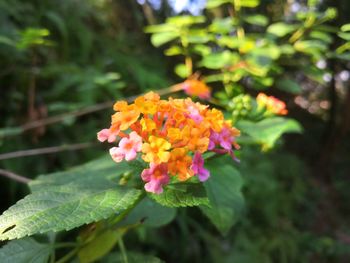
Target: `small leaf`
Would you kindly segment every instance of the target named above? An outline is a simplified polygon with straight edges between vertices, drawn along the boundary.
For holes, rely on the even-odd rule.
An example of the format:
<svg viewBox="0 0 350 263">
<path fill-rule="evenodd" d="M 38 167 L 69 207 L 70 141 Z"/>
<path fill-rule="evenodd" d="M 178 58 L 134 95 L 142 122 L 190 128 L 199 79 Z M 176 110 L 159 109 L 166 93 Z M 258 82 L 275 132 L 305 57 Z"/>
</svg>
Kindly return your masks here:
<svg viewBox="0 0 350 263">
<path fill-rule="evenodd" d="M 231 32 L 233 29 L 233 27 L 236 23 L 232 17 L 228 17 L 226 18 L 215 18 L 213 22 L 209 25 L 208 30 L 211 32 L 217 33 L 224 34 Z"/>
<path fill-rule="evenodd" d="M 300 94 L 302 90 L 300 85 L 295 81 L 291 79 L 287 78 L 283 78 L 278 80 L 277 80 L 275 84 L 276 87 L 281 90 L 286 91 L 293 94 Z"/>
<path fill-rule="evenodd" d="M 165 24 L 151 25 L 146 27 L 145 30 L 146 33 L 159 33 L 170 32 L 174 30 L 175 29 L 174 25 L 173 25 L 166 23 Z"/>
<path fill-rule="evenodd" d="M 233 166 L 233 161 L 231 157 L 225 156 L 221 156 L 221 157 L 208 160 L 207 166 L 211 174 L 209 179 L 204 184 L 209 197 L 210 207 L 200 206 L 201 211 L 205 214 L 222 234 L 225 235 L 238 219 L 243 209 L 244 201 L 241 191 L 242 181 L 240 174 Z"/>
<path fill-rule="evenodd" d="M 286 24 L 282 22 L 278 22 L 278 23 L 271 24 L 267 29 L 267 32 L 275 35 L 279 37 L 283 37 L 288 34 L 292 32 L 297 29 L 297 25 L 292 25 Z"/>
<path fill-rule="evenodd" d="M 350 33 L 339 32 L 338 35 L 339 37 L 347 41 L 350 41 Z"/>
<path fill-rule="evenodd" d="M 266 26 L 268 23 L 268 19 L 267 17 L 263 15 L 260 15 L 256 14 L 258 15 L 253 15 L 245 16 L 243 17 L 244 21 L 245 21 L 250 24 L 261 26 Z"/>
<path fill-rule="evenodd" d="M 205 56 L 201 62 L 201 66 L 212 69 L 220 69 L 226 66 L 228 66 L 232 65 L 237 62 L 238 62 L 239 58 L 239 56 L 235 53 L 228 51 L 218 53 L 210 54 L 207 56 Z"/>
<path fill-rule="evenodd" d="M 208 200 L 205 189 L 204 190 L 203 184 L 199 183 L 176 183 L 178 184 L 169 185 L 165 188 L 163 194 L 149 194 L 150 197 L 160 204 L 169 207 L 182 207 L 204 205 L 208 205 Z"/>
<path fill-rule="evenodd" d="M 191 73 L 190 69 L 184 64 L 180 64 L 176 65 L 176 66 L 174 70 L 177 75 L 182 78 L 187 78 Z"/>
<path fill-rule="evenodd" d="M 247 134 L 252 137 L 258 142 L 264 145 L 268 148 L 273 147 L 276 141 L 280 138 L 282 134 L 287 133 L 302 133 L 302 128 L 299 123 L 295 120 L 281 117 L 273 117 L 271 118 L 267 118 L 263 120 L 256 123 L 250 121 L 242 120 L 237 122 L 237 126 L 242 132 Z"/>
<path fill-rule="evenodd" d="M 350 31 L 350 23 L 348 24 L 346 24 L 342 25 L 340 29 L 342 30 L 340 31 L 347 32 L 345 31 Z"/>
<path fill-rule="evenodd" d="M 95 178 L 82 182 L 76 182 L 62 186 L 52 187 L 39 192 L 35 192 L 27 196 L 11 207 L 0 216 L 0 240 L 19 238 L 38 233 L 45 233 L 51 231 L 55 232 L 65 230 L 69 230 L 87 223 L 98 221 L 123 212 L 135 203 L 142 193 L 140 190 L 126 188 L 114 184 L 108 180 Z"/>
<path fill-rule="evenodd" d="M 184 15 L 180 15 L 182 16 L 177 16 L 169 17 L 166 21 L 167 23 L 175 25 L 177 27 L 182 27 L 189 26 L 193 24 L 197 24 L 205 22 L 206 18 L 203 16 L 196 16 Z"/>
<path fill-rule="evenodd" d="M 260 0 L 242 0 L 238 1 L 235 1 L 235 3 L 238 2 L 240 6 L 244 7 L 253 8 L 258 6 L 260 2 Z"/>
<path fill-rule="evenodd" d="M 176 214 L 176 209 L 174 208 L 166 207 L 161 205 L 147 197 L 146 197 L 127 215 L 125 219 L 118 224 L 118 226 L 124 226 L 136 224 L 141 223 L 145 226 L 150 227 L 160 227 L 169 223 L 175 218 Z"/>
<path fill-rule="evenodd" d="M 166 56 L 172 56 L 179 55 L 183 54 L 183 49 L 182 51 L 181 47 L 177 46 L 171 46 L 171 47 L 165 50 L 164 52 Z"/>
<path fill-rule="evenodd" d="M 171 32 L 167 32 L 155 33 L 151 36 L 151 40 L 152 44 L 156 47 L 158 47 L 179 37 L 179 35 L 177 31 L 173 31 Z"/>
<path fill-rule="evenodd" d="M 206 8 L 210 9 L 211 8 L 215 8 L 226 3 L 229 3 L 233 1 L 229 0 L 208 0 L 206 4 Z"/>
<path fill-rule="evenodd" d="M 18 240 L 10 241 L 0 249 L 0 262 L 3 263 L 47 263 L 52 249 L 52 246 L 48 244 L 37 243 L 34 239 L 30 238 L 25 238 Z"/>
</svg>

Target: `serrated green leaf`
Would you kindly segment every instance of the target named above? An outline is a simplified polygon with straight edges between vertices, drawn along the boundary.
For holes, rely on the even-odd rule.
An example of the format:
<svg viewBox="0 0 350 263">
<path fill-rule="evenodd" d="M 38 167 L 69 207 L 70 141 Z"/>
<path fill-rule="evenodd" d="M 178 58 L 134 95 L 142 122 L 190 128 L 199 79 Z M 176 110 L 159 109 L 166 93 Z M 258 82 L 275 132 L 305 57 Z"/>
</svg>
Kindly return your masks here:
<svg viewBox="0 0 350 263">
<path fill-rule="evenodd" d="M 302 129 L 301 125 L 295 120 L 287 118 L 279 117 L 273 117 L 271 118 L 267 118 L 261 121 L 255 123 L 250 121 L 242 120 L 236 123 L 238 129 L 252 137 L 258 142 L 264 145 L 268 148 L 273 146 L 277 140 L 281 137 L 282 134 L 287 133 L 301 133 Z"/>
<path fill-rule="evenodd" d="M 161 205 L 147 197 L 146 197 L 127 215 L 125 219 L 118 224 L 118 226 L 124 226 L 137 224 L 142 222 L 142 225 L 149 227 L 160 227 L 169 223 L 175 218 L 176 214 L 176 209 L 174 208 L 166 207 Z"/>
<path fill-rule="evenodd" d="M 128 263 L 162 263 L 163 261 L 156 257 L 149 255 L 145 255 L 138 252 L 136 252 L 128 251 L 126 254 Z M 125 261 L 122 254 L 120 253 L 114 252 L 116 253 L 112 253 L 105 258 L 101 260 L 101 263 L 125 263 Z"/>
<path fill-rule="evenodd" d="M 163 194 L 148 194 L 151 198 L 160 204 L 169 207 L 182 207 L 204 205 L 208 205 L 209 201 L 207 197 L 205 189 L 201 183 L 177 183 L 179 184 L 168 185 L 164 190 Z"/>
<path fill-rule="evenodd" d="M 200 206 L 201 211 L 205 214 L 222 234 L 225 235 L 238 219 L 242 211 L 244 204 L 244 200 L 241 192 L 242 180 L 238 171 L 232 166 L 234 162 L 231 157 L 225 156 L 218 157 L 220 158 L 209 159 L 206 164 L 211 174 L 208 180 L 204 184 L 209 197 L 210 207 Z"/>
<path fill-rule="evenodd" d="M 38 242 L 31 238 L 23 238 L 25 239 L 15 240 L 11 241 L 5 245 L 0 249 L 0 262 L 3 263 L 47 263 L 52 249 L 52 246 L 49 244 L 43 244 Z"/>
<path fill-rule="evenodd" d="M 105 156 L 89 162 L 83 165 L 78 166 L 63 172 L 58 172 L 39 176 L 39 177 L 29 183 L 30 188 L 32 192 L 38 191 L 49 188 L 49 187 L 62 186 L 69 183 L 77 183 L 82 182 L 96 178 L 111 179 L 116 178 L 122 174 L 126 172 L 131 170 L 131 169 L 126 162 L 116 163 L 111 159 L 111 156 Z"/>
<path fill-rule="evenodd" d="M 141 195 L 142 191 L 128 188 L 116 185 L 107 179 L 96 178 L 82 182 L 75 182 L 61 186 L 53 187 L 29 195 L 24 198 L 11 207 L 0 216 L 0 240 L 20 238 L 26 236 L 38 233 L 43 233 L 51 231 L 55 232 L 65 230 L 69 230 L 82 225 L 104 219 L 121 213 L 133 205 Z"/>
</svg>

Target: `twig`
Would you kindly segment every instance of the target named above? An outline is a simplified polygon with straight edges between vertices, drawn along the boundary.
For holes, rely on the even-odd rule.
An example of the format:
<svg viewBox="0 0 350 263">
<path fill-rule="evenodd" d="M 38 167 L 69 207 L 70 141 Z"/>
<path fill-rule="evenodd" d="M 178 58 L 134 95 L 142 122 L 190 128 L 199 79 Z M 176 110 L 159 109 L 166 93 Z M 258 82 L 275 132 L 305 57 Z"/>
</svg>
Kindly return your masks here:
<svg viewBox="0 0 350 263">
<path fill-rule="evenodd" d="M 108 101 L 101 103 L 88 107 L 74 111 L 54 116 L 43 119 L 38 120 L 27 123 L 19 127 L 9 128 L 7 130 L 16 130 L 16 132 L 12 134 L 3 134 L 2 137 L 5 137 L 13 135 L 17 135 L 29 130 L 48 125 L 63 121 L 64 119 L 72 117 L 77 117 L 95 112 L 108 108 L 112 106 L 114 102 L 112 101 Z M 182 90 L 182 86 L 179 84 L 163 89 L 156 91 L 160 95 L 164 95 Z M 132 96 L 124 99 L 129 102 L 133 100 L 140 95 Z"/>
<path fill-rule="evenodd" d="M 25 177 L 18 175 L 12 172 L 6 170 L 0 169 L 0 175 L 3 176 L 7 177 L 13 180 L 21 183 L 27 184 L 32 180 Z"/>
<path fill-rule="evenodd" d="M 39 155 L 58 152 L 67 151 L 77 150 L 84 149 L 90 147 L 96 143 L 89 142 L 87 143 L 82 143 L 69 145 L 65 145 L 49 147 L 40 148 L 34 149 L 24 150 L 0 154 L 0 160 L 16 158 L 28 156 Z"/>
</svg>

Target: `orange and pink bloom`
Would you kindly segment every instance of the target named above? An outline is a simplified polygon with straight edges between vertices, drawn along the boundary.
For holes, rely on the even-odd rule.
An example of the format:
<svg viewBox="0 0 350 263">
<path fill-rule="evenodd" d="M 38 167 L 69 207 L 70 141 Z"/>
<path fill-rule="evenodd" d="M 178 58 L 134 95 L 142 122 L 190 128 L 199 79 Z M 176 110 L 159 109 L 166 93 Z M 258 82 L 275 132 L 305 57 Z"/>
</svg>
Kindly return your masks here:
<svg viewBox="0 0 350 263">
<path fill-rule="evenodd" d="M 210 172 L 205 167 L 204 153 L 210 151 L 221 154 L 230 154 L 234 159 L 234 150 L 240 148 L 234 139 L 241 134 L 236 128 L 232 127 L 231 122 L 225 120 L 222 112 L 216 109 L 210 109 L 208 106 L 193 102 L 190 98 L 184 99 L 174 99 L 162 100 L 159 95 L 154 92 L 150 92 L 137 98 L 134 103 L 129 104 L 124 101 L 116 102 L 113 109 L 117 112 L 112 115 L 110 128 L 102 130 L 96 135 L 101 142 L 115 143 L 119 140 L 118 146 L 110 148 L 110 154 L 114 162 L 131 161 L 139 157 L 149 166 L 141 174 L 141 178 L 145 183 L 144 190 L 157 194 L 162 193 L 165 186 L 170 182 L 182 182 L 194 178 L 202 182 L 206 181 L 210 176 Z"/>
</svg>

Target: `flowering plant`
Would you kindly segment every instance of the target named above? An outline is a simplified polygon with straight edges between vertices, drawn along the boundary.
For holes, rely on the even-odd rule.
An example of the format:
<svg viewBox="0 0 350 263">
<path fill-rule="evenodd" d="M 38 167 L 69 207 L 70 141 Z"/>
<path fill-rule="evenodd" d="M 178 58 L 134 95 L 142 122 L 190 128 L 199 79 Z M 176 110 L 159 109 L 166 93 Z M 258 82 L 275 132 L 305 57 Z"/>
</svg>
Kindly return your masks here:
<svg viewBox="0 0 350 263">
<path fill-rule="evenodd" d="M 204 166 L 203 154 L 207 152 L 231 155 L 235 159 L 234 150 L 240 148 L 235 139 L 241 132 L 232 126 L 231 121 L 225 120 L 222 111 L 215 109 L 211 109 L 205 105 L 193 102 L 190 98 L 184 99 L 177 99 L 161 100 L 157 93 L 150 92 L 135 99 L 134 103 L 129 104 L 125 101 L 117 101 L 113 107 L 116 112 L 112 115 L 111 126 L 107 129 L 101 130 L 97 135 L 99 141 L 104 142 L 114 143 L 120 138 L 117 147 L 112 147 L 109 151 L 113 160 L 118 163 L 124 160 L 129 161 L 134 160 L 140 154 L 143 161 L 149 166 L 141 172 L 141 177 L 145 184 L 145 190 L 152 193 L 159 194 L 163 192 L 163 187 L 173 180 L 182 182 L 194 177 L 201 182 L 206 181 L 211 174 Z"/>
</svg>

